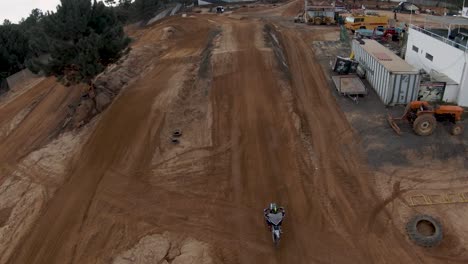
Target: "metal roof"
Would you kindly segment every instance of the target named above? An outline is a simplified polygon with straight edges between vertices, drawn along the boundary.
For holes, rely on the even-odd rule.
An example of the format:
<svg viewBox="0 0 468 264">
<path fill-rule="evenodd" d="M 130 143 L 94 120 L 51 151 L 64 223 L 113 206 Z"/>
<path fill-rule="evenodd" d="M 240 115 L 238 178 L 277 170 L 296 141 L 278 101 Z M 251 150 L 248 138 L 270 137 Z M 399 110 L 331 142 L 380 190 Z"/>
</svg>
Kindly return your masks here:
<svg viewBox="0 0 468 264">
<path fill-rule="evenodd" d="M 446 82 L 447 85 L 456 84 L 460 84 L 458 83 L 446 75 L 442 73 L 436 72 L 432 72 L 431 71 L 430 76 L 434 81 L 445 82 Z"/>
<path fill-rule="evenodd" d="M 463 17 L 459 16 L 439 16 L 427 15 L 426 18 L 428 21 L 437 22 L 442 24 L 451 25 L 461 25 L 468 26 L 468 18 Z"/>
<path fill-rule="evenodd" d="M 390 50 L 385 47 L 376 41 L 369 39 L 361 39 L 365 44 L 359 44 L 365 51 L 373 57 L 389 71 L 392 72 L 400 72 L 417 73 L 420 71 L 409 64 Z"/>
</svg>

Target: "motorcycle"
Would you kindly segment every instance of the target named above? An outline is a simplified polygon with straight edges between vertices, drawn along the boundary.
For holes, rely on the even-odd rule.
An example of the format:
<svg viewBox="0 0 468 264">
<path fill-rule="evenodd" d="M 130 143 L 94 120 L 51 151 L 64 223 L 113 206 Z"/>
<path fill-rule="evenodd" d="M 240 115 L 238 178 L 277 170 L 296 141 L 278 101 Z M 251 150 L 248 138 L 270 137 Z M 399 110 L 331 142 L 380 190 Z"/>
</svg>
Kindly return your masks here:
<svg viewBox="0 0 468 264">
<path fill-rule="evenodd" d="M 282 231 L 281 232 L 281 227 L 276 225 L 271 225 L 271 229 L 273 242 L 276 247 L 280 246 L 279 245 L 280 240 Z"/>
<path fill-rule="evenodd" d="M 281 228 L 281 224 L 284 218 L 284 209 L 280 212 L 275 214 L 271 213 L 265 212 L 265 218 L 270 228 L 271 233 L 273 242 L 276 247 L 280 245 L 279 244 L 281 237 L 282 232 Z"/>
</svg>

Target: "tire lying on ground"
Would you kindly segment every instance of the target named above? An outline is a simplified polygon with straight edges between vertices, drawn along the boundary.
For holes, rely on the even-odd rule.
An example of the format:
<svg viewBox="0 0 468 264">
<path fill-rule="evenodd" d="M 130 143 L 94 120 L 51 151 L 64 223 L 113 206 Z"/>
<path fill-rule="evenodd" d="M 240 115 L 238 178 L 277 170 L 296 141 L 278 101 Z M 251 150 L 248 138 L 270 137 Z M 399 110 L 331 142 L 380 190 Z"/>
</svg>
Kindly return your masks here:
<svg viewBox="0 0 468 264">
<path fill-rule="evenodd" d="M 408 222 L 406 226 L 406 230 L 410 238 L 418 245 L 424 247 L 433 247 L 439 245 L 443 237 L 442 227 L 439 221 L 432 217 L 428 215 L 417 215 Z"/>
<path fill-rule="evenodd" d="M 416 118 L 416 119 L 413 124 L 413 129 L 415 133 L 421 136 L 426 136 L 431 135 L 434 131 L 437 125 L 437 123 L 436 119 L 433 115 L 427 114 L 423 114 Z"/>
<path fill-rule="evenodd" d="M 464 127 L 460 124 L 454 124 L 451 129 L 451 134 L 457 136 L 457 135 L 461 135 L 463 133 L 464 129 Z"/>
</svg>

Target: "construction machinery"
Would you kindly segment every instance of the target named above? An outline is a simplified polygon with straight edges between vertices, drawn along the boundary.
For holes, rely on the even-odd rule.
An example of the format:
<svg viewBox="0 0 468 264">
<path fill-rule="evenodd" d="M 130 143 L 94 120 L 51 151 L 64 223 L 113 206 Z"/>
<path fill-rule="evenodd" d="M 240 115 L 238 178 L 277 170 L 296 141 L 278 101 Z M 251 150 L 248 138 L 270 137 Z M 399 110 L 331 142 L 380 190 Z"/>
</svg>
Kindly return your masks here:
<svg viewBox="0 0 468 264">
<path fill-rule="evenodd" d="M 304 15 L 306 13 L 302 12 L 301 13 L 297 15 L 294 19 L 294 23 L 306 23 L 306 21 Z"/>
<path fill-rule="evenodd" d="M 451 131 L 451 135 L 459 135 L 463 133 L 464 128 L 459 122 L 462 120 L 463 108 L 458 106 L 440 105 L 432 106 L 426 101 L 413 101 L 408 104 L 402 117 L 395 118 L 388 114 L 388 121 L 391 127 L 394 129 L 397 134 L 401 135 L 401 130 L 396 121 L 405 121 L 412 125 L 414 131 L 417 135 L 424 136 L 431 135 L 435 130 L 438 122 L 448 121 L 452 124 Z"/>
<path fill-rule="evenodd" d="M 307 23 L 311 24 L 320 25 L 324 24 L 327 25 L 334 25 L 338 22 L 336 20 L 337 14 L 334 7 L 332 6 L 311 6 L 307 5 L 305 9 L 304 16 L 305 19 Z"/>
</svg>

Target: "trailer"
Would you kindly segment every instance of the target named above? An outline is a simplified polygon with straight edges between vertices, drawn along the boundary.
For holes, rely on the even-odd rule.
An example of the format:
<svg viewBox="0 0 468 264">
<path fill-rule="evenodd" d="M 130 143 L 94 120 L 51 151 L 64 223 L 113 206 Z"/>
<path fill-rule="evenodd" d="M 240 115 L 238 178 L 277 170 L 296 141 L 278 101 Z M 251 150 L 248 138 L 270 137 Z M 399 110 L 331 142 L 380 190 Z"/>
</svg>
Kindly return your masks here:
<svg viewBox="0 0 468 264">
<path fill-rule="evenodd" d="M 419 70 L 412 66 L 392 52 L 374 40 L 366 39 L 360 40 L 353 40 L 352 48 L 355 58 L 359 63 L 359 67 L 363 68 L 365 73 L 365 77 L 379 96 L 383 103 L 391 106 L 400 104 L 405 105 L 417 99 L 420 82 L 420 74 Z"/>
<path fill-rule="evenodd" d="M 367 90 L 365 86 L 361 80 L 357 75 L 335 75 L 337 76 L 332 76 L 333 83 L 335 84 L 335 87 L 340 94 L 344 96 L 362 96 L 367 95 Z"/>
</svg>

